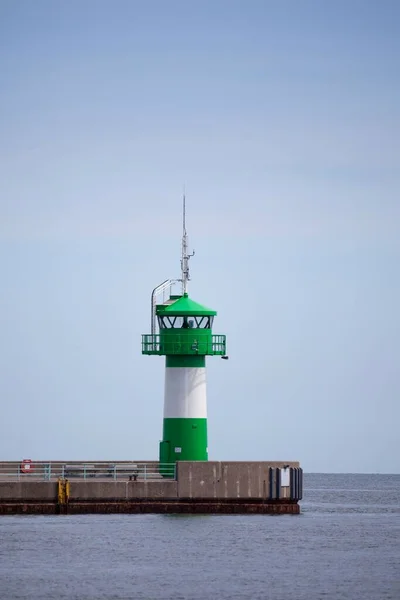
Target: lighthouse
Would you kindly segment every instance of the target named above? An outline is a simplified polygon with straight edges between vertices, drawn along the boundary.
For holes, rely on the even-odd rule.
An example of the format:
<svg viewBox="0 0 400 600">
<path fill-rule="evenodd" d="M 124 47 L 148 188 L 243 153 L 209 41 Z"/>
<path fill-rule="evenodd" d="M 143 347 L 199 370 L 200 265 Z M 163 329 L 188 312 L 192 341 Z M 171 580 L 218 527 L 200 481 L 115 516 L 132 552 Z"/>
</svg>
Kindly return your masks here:
<svg viewBox="0 0 400 600">
<path fill-rule="evenodd" d="M 155 288 L 151 295 L 151 333 L 142 335 L 142 354 L 149 355 L 165 356 L 164 414 L 163 423 L 163 433 L 159 449 L 159 464 L 170 464 L 179 461 L 208 461 L 207 423 L 206 362 L 206 356 L 220 356 L 226 359 L 226 335 L 214 335 L 211 329 L 217 312 L 193 300 L 188 294 L 189 270 L 189 260 L 195 254 L 188 251 L 188 238 L 186 228 L 186 209 L 184 196 L 183 201 L 183 225 L 180 279 L 167 279 Z M 177 283 L 181 284 L 181 294 L 171 294 L 172 286 Z"/>
</svg>

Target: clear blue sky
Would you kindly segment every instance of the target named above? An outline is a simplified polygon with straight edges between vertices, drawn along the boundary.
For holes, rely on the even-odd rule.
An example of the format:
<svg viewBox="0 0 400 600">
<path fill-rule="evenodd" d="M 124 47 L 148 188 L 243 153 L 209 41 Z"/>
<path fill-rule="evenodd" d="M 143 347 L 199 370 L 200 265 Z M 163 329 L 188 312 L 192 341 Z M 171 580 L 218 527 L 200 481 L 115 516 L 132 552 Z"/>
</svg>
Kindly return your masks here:
<svg viewBox="0 0 400 600">
<path fill-rule="evenodd" d="M 227 334 L 230 361 L 208 360 L 209 458 L 240 460 L 299 459 L 306 471 L 400 472 L 400 317 L 400 83 L 400 4 L 397 0 L 277 1 L 82 1 L 0 1 L 0 326 L 0 459 L 156 459 L 162 427 L 164 360 L 141 356 L 141 334 L 149 332 L 150 290 L 165 278 L 179 275 L 181 192 L 186 184 L 189 235 L 197 254 L 191 264 L 193 299 L 218 310 L 214 332 Z"/>
</svg>

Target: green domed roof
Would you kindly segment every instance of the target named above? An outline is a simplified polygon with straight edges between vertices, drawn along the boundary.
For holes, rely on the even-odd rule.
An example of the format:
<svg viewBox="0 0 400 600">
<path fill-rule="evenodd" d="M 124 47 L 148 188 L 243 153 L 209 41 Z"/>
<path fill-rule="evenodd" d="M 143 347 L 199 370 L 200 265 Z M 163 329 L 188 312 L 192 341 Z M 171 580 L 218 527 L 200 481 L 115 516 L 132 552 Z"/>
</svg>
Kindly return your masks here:
<svg viewBox="0 0 400 600">
<path fill-rule="evenodd" d="M 157 315 L 165 314 L 171 316 L 214 316 L 218 313 L 202 305 L 189 298 L 187 294 L 185 294 L 178 299 L 168 304 L 157 305 L 156 312 Z"/>
</svg>

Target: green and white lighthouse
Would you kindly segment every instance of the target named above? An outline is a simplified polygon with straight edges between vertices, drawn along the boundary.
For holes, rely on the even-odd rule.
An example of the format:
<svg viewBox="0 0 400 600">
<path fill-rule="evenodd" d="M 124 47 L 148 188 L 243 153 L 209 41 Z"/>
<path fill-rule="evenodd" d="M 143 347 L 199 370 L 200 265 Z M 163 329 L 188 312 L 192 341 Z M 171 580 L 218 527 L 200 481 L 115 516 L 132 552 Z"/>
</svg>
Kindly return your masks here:
<svg viewBox="0 0 400 600">
<path fill-rule="evenodd" d="M 206 356 L 218 355 L 226 359 L 226 335 L 213 335 L 212 328 L 216 312 L 194 301 L 188 294 L 187 286 L 189 279 L 189 260 L 193 254 L 188 254 L 188 243 L 185 220 L 185 197 L 183 203 L 183 226 L 181 272 L 181 278 L 176 280 L 166 280 L 153 290 L 151 301 L 151 333 L 142 336 L 142 354 L 166 356 L 165 372 L 163 436 L 160 445 L 159 463 L 174 463 L 178 461 L 208 461 L 206 374 Z M 172 285 L 177 282 L 182 284 L 182 292 L 178 295 L 171 294 Z M 161 303 L 157 303 L 157 297 L 168 292 L 167 296 Z"/>
</svg>

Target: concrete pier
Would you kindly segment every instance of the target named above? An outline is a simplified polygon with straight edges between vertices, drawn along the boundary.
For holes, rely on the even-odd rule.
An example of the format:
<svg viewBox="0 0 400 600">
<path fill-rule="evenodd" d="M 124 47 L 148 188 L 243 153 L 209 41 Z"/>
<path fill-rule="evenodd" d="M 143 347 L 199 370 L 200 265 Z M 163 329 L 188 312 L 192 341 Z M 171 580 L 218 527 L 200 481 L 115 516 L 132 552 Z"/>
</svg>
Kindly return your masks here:
<svg viewBox="0 0 400 600">
<path fill-rule="evenodd" d="M 127 473 L 118 473 L 118 477 L 108 479 L 100 469 L 93 477 L 55 478 L 49 477 L 46 481 L 38 479 L 40 471 L 18 474 L 18 480 L 10 478 L 11 469 L 7 469 L 7 463 L 0 463 L 0 514 L 60 514 L 97 513 L 143 513 L 244 514 L 248 513 L 269 514 L 297 514 L 301 511 L 298 503 L 302 496 L 302 470 L 297 462 L 177 462 L 175 478 L 133 478 Z"/>
</svg>

